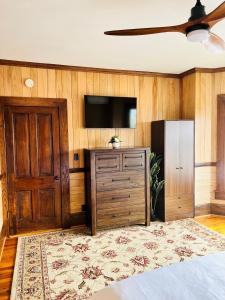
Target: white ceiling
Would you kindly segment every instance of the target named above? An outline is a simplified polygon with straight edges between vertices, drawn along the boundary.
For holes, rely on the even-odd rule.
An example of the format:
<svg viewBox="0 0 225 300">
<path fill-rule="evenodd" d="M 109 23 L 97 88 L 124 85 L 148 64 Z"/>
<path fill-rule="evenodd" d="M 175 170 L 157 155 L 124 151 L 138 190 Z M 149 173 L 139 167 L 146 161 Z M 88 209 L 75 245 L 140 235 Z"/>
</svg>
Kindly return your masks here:
<svg viewBox="0 0 225 300">
<path fill-rule="evenodd" d="M 133 37 L 118 37 L 106 36 L 102 33 L 106 30 L 171 25 L 185 22 L 189 17 L 191 7 L 195 4 L 195 0 L 104 0 L 0 0 L 0 59 L 7 59 L 92 67 L 97 67 L 174 73 L 178 73 L 194 67 L 225 67 L 225 54 L 217 55 L 210 53 L 199 44 L 190 44 L 183 35 L 176 33 L 166 33 L 158 35 Z M 202 0 L 208 13 L 224 1 L 221 0 Z M 213 31 L 225 39 L 225 20 L 214 27 Z"/>
</svg>

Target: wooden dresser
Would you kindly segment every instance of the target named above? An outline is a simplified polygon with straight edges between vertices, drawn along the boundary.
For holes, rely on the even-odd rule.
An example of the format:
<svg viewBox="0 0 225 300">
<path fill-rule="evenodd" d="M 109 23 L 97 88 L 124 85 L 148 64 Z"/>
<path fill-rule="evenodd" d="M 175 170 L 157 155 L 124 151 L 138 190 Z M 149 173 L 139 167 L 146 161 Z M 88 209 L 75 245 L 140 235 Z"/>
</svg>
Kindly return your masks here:
<svg viewBox="0 0 225 300">
<path fill-rule="evenodd" d="M 85 149 L 86 187 L 86 195 L 88 223 L 91 228 L 92 235 L 95 235 L 98 229 L 110 228 L 135 224 L 141 224 L 150 225 L 150 197 L 149 174 L 149 148 L 127 148 L 113 149 L 105 148 L 103 149 Z"/>
</svg>

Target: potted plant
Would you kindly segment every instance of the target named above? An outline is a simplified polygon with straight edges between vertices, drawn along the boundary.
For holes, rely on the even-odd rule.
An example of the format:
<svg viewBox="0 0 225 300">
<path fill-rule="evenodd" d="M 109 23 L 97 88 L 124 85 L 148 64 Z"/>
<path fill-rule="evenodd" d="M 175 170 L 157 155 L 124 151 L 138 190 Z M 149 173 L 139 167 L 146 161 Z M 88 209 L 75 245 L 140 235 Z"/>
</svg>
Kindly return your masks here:
<svg viewBox="0 0 225 300">
<path fill-rule="evenodd" d="M 150 178 L 151 198 L 151 220 L 154 221 L 157 219 L 157 215 L 156 211 L 158 199 L 158 197 L 165 184 L 165 180 L 160 180 L 159 176 L 160 170 L 160 165 L 162 161 L 162 156 L 157 154 L 153 152 L 151 152 L 150 155 Z"/>
<path fill-rule="evenodd" d="M 111 145 L 112 143 L 112 148 L 115 149 L 116 149 L 120 148 L 120 144 L 122 141 L 119 136 L 115 136 L 111 137 L 111 138 L 109 142 Z"/>
</svg>

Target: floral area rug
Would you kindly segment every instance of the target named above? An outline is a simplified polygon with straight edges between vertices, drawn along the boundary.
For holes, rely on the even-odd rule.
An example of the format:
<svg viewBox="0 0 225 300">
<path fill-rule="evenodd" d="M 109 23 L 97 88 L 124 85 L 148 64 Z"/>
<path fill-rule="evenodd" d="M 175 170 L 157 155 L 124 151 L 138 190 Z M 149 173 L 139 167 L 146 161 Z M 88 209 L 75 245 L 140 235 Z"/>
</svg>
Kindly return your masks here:
<svg viewBox="0 0 225 300">
<path fill-rule="evenodd" d="M 88 232 L 78 233 L 73 229 L 59 232 L 23 237 L 19 237 L 11 300 L 43 299 L 48 300 L 79 300 L 86 299 L 94 293 L 115 281 L 121 280 L 133 275 L 198 256 L 203 256 L 225 250 L 225 237 L 204 227 L 191 219 L 164 223 L 157 222 L 148 227 L 136 226 L 104 231 L 91 238 Z"/>
</svg>

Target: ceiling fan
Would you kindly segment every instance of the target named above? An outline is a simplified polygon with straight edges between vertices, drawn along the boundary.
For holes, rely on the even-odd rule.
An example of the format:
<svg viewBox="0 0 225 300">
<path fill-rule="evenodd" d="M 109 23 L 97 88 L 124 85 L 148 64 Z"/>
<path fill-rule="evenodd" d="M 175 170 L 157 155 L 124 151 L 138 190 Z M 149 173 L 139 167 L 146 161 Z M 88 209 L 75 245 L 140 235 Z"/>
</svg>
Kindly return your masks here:
<svg viewBox="0 0 225 300">
<path fill-rule="evenodd" d="M 216 24 L 224 19 L 225 19 L 225 1 L 218 7 L 215 10 L 208 14 L 206 14 L 204 5 L 202 5 L 201 0 L 197 0 L 196 4 L 191 10 L 191 16 L 187 22 L 179 25 L 163 27 L 148 28 L 130 29 L 110 31 L 105 32 L 106 35 L 127 36 L 145 35 L 161 33 L 168 32 L 177 32 L 182 33 L 186 35 L 188 40 L 192 42 L 200 42 L 210 51 L 219 53 L 225 51 L 225 43 L 222 38 L 215 34 L 211 32 L 211 28 Z"/>
</svg>

